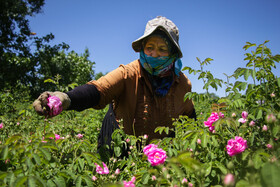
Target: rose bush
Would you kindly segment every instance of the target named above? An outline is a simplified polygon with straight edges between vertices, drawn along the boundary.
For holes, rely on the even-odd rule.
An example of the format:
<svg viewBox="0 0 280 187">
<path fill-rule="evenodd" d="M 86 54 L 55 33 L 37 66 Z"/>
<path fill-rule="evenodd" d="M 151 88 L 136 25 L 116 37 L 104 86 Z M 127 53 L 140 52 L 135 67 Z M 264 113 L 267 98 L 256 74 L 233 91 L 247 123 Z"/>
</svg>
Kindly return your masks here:
<svg viewBox="0 0 280 187">
<path fill-rule="evenodd" d="M 108 109 L 98 111 L 89 109 L 82 112 L 66 111 L 53 118 L 45 119 L 35 114 L 30 101 L 26 103 L 19 100 L 9 104 L 14 107 L 15 112 L 0 116 L 0 182 L 1 186 L 146 186 L 233 186 L 279 186 L 280 165 L 279 158 L 280 149 L 279 145 L 280 131 L 280 96 L 280 78 L 273 74 L 272 69 L 280 59 L 280 55 L 272 55 L 265 43 L 258 46 L 248 43 L 244 46 L 245 50 L 256 47 L 253 53 L 245 53 L 246 68 L 239 68 L 228 78 L 236 78 L 236 82 L 223 81 L 214 77 L 209 71 L 195 70 L 185 66 L 184 71 L 199 74 L 199 79 L 203 79 L 206 94 L 199 94 L 194 92 L 186 94 L 186 98 L 193 98 L 197 114 L 197 121 L 183 116 L 173 122 L 173 128 L 158 127 L 154 133 L 166 133 L 175 132 L 175 137 L 168 137 L 161 140 L 154 140 L 147 142 L 148 135 L 137 137 L 130 135 L 126 135 L 122 129 L 115 130 L 112 136 L 112 156 L 97 152 L 97 140 L 103 117 Z M 209 87 L 216 89 L 223 83 L 226 87 L 227 96 L 222 98 L 209 94 Z M 203 61 L 198 59 L 201 66 L 209 64 L 212 59 L 208 58 Z M 54 106 L 58 106 L 55 99 L 49 102 Z M 129 150 L 126 155 L 121 154 L 123 149 Z M 53 110 L 55 114 L 60 111 Z M 12 101 L 11 96 L 8 101 Z M 242 77 L 245 81 L 241 81 Z"/>
</svg>

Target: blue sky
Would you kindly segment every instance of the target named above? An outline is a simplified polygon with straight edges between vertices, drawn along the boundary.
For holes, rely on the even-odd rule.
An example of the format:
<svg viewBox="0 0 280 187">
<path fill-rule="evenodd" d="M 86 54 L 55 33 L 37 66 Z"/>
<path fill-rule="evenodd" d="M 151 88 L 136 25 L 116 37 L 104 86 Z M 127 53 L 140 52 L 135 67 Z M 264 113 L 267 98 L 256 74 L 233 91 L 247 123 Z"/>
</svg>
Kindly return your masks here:
<svg viewBox="0 0 280 187">
<path fill-rule="evenodd" d="M 200 69 L 199 64 L 196 59 L 196 56 L 202 60 L 208 57 L 214 59 L 211 64 L 204 68 L 210 71 L 215 77 L 226 80 L 224 73 L 231 76 L 238 67 L 245 67 L 247 62 L 243 60 L 245 51 L 241 48 L 248 42 L 260 44 L 267 40 L 271 41 L 266 45 L 271 49 L 273 54 L 280 54 L 280 0 L 274 0 L 168 0 L 117 0 L 98 0 L 46 0 L 42 13 L 37 15 L 30 20 L 30 24 L 32 31 L 37 33 L 37 36 L 43 36 L 50 33 L 55 35 L 54 44 L 64 42 L 70 45 L 70 49 L 80 54 L 87 48 L 90 50 L 90 59 L 96 63 L 94 71 L 106 73 L 116 68 L 121 64 L 127 64 L 139 57 L 139 53 L 135 53 L 131 47 L 131 43 L 143 34 L 147 21 L 158 16 L 164 16 L 173 21 L 179 29 L 180 35 L 179 41 L 183 54 L 183 67 L 188 66 L 194 69 Z M 200 93 L 205 92 L 202 88 L 204 83 L 196 76 L 183 72 L 188 76 L 192 83 L 193 87 L 193 91 Z M 218 91 L 210 90 L 220 96 L 224 96 L 224 89 L 219 89 Z M 280 75 L 279 64 L 274 72 L 278 76 Z"/>
</svg>

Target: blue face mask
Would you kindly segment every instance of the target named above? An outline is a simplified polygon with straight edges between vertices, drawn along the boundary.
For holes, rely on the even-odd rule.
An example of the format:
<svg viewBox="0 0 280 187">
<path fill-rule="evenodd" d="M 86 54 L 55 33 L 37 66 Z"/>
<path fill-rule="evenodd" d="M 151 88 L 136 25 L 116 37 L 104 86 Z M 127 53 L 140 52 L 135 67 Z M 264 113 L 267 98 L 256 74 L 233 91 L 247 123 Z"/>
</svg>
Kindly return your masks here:
<svg viewBox="0 0 280 187">
<path fill-rule="evenodd" d="M 140 55 L 140 62 L 142 66 L 146 71 L 152 75 L 157 76 L 163 76 L 169 72 L 173 67 L 174 65 L 174 72 L 178 77 L 180 72 L 182 67 L 182 63 L 180 59 L 175 56 L 174 56 L 154 57 L 146 55 L 143 50 L 141 50 Z"/>
</svg>

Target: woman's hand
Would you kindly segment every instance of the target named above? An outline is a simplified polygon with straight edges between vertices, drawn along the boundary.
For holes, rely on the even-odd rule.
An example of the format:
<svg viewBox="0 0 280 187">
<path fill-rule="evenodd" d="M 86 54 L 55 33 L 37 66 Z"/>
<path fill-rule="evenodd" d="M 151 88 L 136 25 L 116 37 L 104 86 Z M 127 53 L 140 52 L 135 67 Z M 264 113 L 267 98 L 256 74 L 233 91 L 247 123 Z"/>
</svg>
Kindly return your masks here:
<svg viewBox="0 0 280 187">
<path fill-rule="evenodd" d="M 51 117 L 58 115 L 62 110 L 66 110 L 70 105 L 71 101 L 67 94 L 64 94 L 66 93 L 55 91 L 57 92 L 51 92 L 45 91 L 47 92 L 43 92 L 33 103 L 33 106 L 36 112 L 40 115 Z"/>
</svg>

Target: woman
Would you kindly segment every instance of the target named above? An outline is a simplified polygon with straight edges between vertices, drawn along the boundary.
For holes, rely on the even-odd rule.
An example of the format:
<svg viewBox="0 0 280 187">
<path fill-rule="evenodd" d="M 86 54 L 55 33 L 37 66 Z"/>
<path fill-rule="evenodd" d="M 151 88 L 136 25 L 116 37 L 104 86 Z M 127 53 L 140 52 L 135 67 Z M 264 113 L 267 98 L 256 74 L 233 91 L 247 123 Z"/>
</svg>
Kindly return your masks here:
<svg viewBox="0 0 280 187">
<path fill-rule="evenodd" d="M 123 125 L 124 132 L 131 135 L 139 136 L 147 134 L 150 140 L 170 136 L 170 134 L 162 134 L 154 133 L 155 128 L 159 126 L 165 126 L 172 127 L 173 118 L 177 118 L 181 115 L 186 115 L 195 119 L 195 112 L 193 102 L 189 100 L 184 101 L 184 95 L 191 90 L 191 83 L 185 75 L 181 71 L 182 65 L 181 61 L 182 53 L 178 42 L 179 38 L 179 31 L 175 24 L 170 20 L 164 17 L 158 17 L 151 20 L 147 23 L 144 35 L 132 43 L 132 47 L 136 52 L 140 52 L 140 59 L 134 61 L 126 65 L 120 65 L 118 68 L 97 80 L 93 80 L 66 93 L 58 92 L 45 92 L 35 101 L 33 105 L 38 114 L 45 115 L 49 114 L 48 99 L 49 96 L 56 96 L 61 100 L 62 104 L 63 110 L 74 110 L 81 111 L 88 108 L 102 109 L 108 104 L 110 104 L 109 110 L 106 115 L 103 122 L 99 138 L 99 147 L 106 144 L 110 145 L 111 139 L 111 135 L 115 128 L 119 128 L 119 125 Z"/>
</svg>

